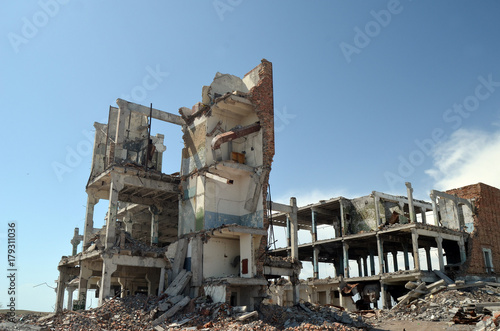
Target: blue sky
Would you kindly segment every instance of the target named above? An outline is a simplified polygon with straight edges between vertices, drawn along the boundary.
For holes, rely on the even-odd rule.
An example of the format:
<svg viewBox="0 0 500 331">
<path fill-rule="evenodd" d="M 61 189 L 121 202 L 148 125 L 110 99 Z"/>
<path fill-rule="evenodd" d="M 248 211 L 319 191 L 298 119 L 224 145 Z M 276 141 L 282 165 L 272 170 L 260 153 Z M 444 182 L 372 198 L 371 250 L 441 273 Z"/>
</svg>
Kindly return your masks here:
<svg viewBox="0 0 500 331">
<path fill-rule="evenodd" d="M 405 195 L 404 181 L 412 181 L 417 198 L 427 199 L 430 188 L 449 189 L 481 181 L 499 188 L 500 134 L 500 38 L 499 3 L 495 1 L 261 1 L 234 0 L 182 1 L 108 1 L 43 0 L 39 1 L 5 1 L 0 4 L 0 98 L 2 106 L 2 185 L 0 198 L 4 207 L 0 225 L 1 252 L 6 255 L 7 222 L 17 223 L 18 308 L 51 311 L 55 300 L 54 291 L 46 286 L 32 287 L 45 282 L 54 287 L 60 257 L 71 253 L 70 242 L 75 226 L 83 230 L 86 200 L 85 187 L 91 167 L 90 139 L 95 121 L 106 122 L 108 109 L 119 97 L 174 113 L 182 106 L 190 107 L 201 99 L 201 86 L 210 84 L 217 71 L 242 76 L 265 58 L 273 63 L 276 131 L 276 153 L 271 174 L 271 187 L 274 200 L 286 202 L 293 194 L 300 205 L 341 195 L 348 197 L 365 195 L 374 190 L 401 195 Z M 164 160 L 165 173 L 180 171 L 181 131 L 177 126 L 153 122 L 153 133 L 165 133 L 167 149 Z M 6 283 L 2 280 L 0 302 L 5 306 Z M 102 226 L 104 213 L 101 201 L 96 223 Z M 5 257 L 0 263 L 6 269 Z"/>
</svg>

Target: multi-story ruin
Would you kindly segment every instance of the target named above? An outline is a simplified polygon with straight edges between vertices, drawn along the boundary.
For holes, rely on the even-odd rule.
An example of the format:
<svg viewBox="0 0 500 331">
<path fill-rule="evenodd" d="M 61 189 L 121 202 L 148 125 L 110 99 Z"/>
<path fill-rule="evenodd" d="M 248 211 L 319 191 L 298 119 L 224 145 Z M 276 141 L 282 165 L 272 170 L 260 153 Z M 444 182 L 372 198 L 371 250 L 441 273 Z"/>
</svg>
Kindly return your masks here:
<svg viewBox="0 0 500 331">
<path fill-rule="evenodd" d="M 218 73 L 211 84 L 202 88 L 202 101 L 191 108 L 182 107 L 177 115 L 118 99 L 116 107 L 110 107 L 108 124 L 95 123 L 95 139 L 91 173 L 86 189 L 88 195 L 85 228 L 81 236 L 77 229 L 73 241 L 73 256 L 63 257 L 58 267 L 60 272 L 57 295 L 57 311 L 63 308 L 64 290 L 68 288 L 68 306 L 71 306 L 73 291 L 78 287 L 78 297 L 73 308 L 85 308 L 87 289 L 98 289 L 100 305 L 109 297 L 118 294 L 122 296 L 139 292 L 160 295 L 172 281 L 188 295 L 196 296 L 202 293 L 217 301 L 250 305 L 266 296 L 265 270 L 278 276 L 298 274 L 299 270 L 293 263 L 278 260 L 279 268 L 272 269 L 274 260 L 266 259 L 267 233 L 266 193 L 274 152 L 274 134 L 272 64 L 264 59 L 261 64 L 241 78 L 231 75 Z M 165 149 L 163 134 L 151 134 L 151 120 L 164 121 L 178 125 L 183 134 L 182 165 L 179 174 L 162 174 L 162 153 Z M 104 228 L 94 228 L 93 215 L 94 206 L 101 200 L 107 200 L 109 205 Z M 83 248 L 77 255 L 76 248 L 81 240 Z"/>
<path fill-rule="evenodd" d="M 433 282 L 439 279 L 496 279 L 495 266 L 500 265 L 500 247 L 495 235 L 500 213 L 500 190 L 481 183 L 445 192 L 431 191 L 429 202 L 414 199 L 412 186 L 407 182 L 407 196 L 396 196 L 374 191 L 370 195 L 352 199 L 338 197 L 298 208 L 296 198 L 290 198 L 290 205 L 268 201 L 267 189 L 274 153 L 274 128 L 272 64 L 263 59 L 260 64 L 241 79 L 232 75 L 218 73 L 211 84 L 203 87 L 201 101 L 191 108 L 181 108 L 178 115 L 119 99 L 116 107 L 110 107 L 107 124 L 95 123 L 95 139 L 91 171 L 86 190 L 88 195 L 83 235 L 76 229 L 72 240 L 73 254 L 62 258 L 59 264 L 56 311 L 63 310 L 66 289 L 69 309 L 86 308 L 88 289 L 97 290 L 100 305 L 109 297 L 144 293 L 150 295 L 185 295 L 184 299 L 203 295 L 216 302 L 250 306 L 266 299 L 285 306 L 304 301 L 341 306 L 353 310 L 375 306 L 390 307 L 395 299 L 406 293 L 405 285 L 408 281 Z M 178 173 L 166 174 L 162 172 L 163 153 L 166 148 L 163 134 L 151 132 L 152 120 L 167 122 L 178 126 L 184 142 Z M 287 227 L 287 246 L 269 251 L 268 230 L 277 226 Z M 94 228 L 94 206 L 101 201 L 107 201 L 106 224 L 101 228 Z M 313 262 L 313 278 L 298 281 L 302 262 Z M 299 230 L 309 230 L 311 241 L 298 245 Z M 320 278 L 320 264 L 334 266 Z M 318 237 L 318 231 L 329 234 Z M 78 297 L 72 300 L 75 289 Z"/>
<path fill-rule="evenodd" d="M 353 199 L 339 197 L 298 208 L 293 213 L 289 210 L 273 215 L 272 225 L 288 227 L 287 247 L 276 249 L 272 253 L 279 256 L 296 256 L 299 260 L 313 262 L 313 276 L 296 287 L 284 281 L 272 286 L 270 292 L 273 302 L 289 306 L 296 300 L 341 306 L 351 310 L 364 309 L 380 304 L 385 308 L 390 308 L 394 302 L 409 290 L 404 286 L 409 281 L 431 283 L 443 278 L 447 281 L 461 280 L 468 281 L 483 280 L 498 281 L 494 266 L 500 263 L 500 246 L 496 238 L 497 226 L 500 222 L 500 190 L 481 183 L 443 192 L 433 190 L 430 194 L 430 203 L 412 198 L 413 188 L 407 183 L 407 196 L 396 196 L 374 191 L 370 195 Z M 311 234 L 311 242 L 294 245 L 297 229 L 308 230 Z M 321 263 L 333 265 L 333 271 L 325 277 L 319 278 L 319 267 Z M 330 238 L 318 240 L 318 228 L 331 234 Z"/>
</svg>

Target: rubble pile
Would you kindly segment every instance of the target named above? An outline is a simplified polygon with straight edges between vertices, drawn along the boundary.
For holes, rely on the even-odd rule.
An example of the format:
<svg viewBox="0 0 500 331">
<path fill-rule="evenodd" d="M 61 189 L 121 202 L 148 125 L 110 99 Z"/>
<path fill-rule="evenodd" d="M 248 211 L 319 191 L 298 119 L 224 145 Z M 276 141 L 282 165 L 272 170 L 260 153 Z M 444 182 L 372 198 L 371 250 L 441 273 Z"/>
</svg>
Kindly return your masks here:
<svg viewBox="0 0 500 331">
<path fill-rule="evenodd" d="M 399 305 L 392 310 L 388 311 L 380 311 L 380 319 L 409 320 L 442 321 L 451 321 L 457 324 L 475 324 L 480 321 L 495 316 L 495 312 L 500 311 L 500 289 L 496 283 L 488 283 L 478 282 L 470 284 L 455 284 L 449 285 L 444 288 L 428 293 L 405 304 Z"/>
<path fill-rule="evenodd" d="M 261 304 L 256 311 L 247 311 L 247 306 L 240 306 L 232 307 L 225 303 L 211 303 L 209 297 L 201 297 L 194 299 L 190 299 L 188 304 L 181 310 L 170 318 L 162 319 L 163 314 L 173 306 L 172 297 L 148 297 L 139 294 L 123 298 L 114 298 L 107 301 L 102 307 L 81 311 L 64 311 L 58 314 L 52 314 L 42 318 L 34 317 L 28 319 L 23 318 L 22 322 L 31 325 L 35 325 L 41 330 L 152 330 L 156 331 L 171 330 L 265 330 L 368 330 L 369 326 L 361 317 L 355 314 L 351 314 L 334 307 L 314 305 L 307 303 L 292 307 L 284 307 L 273 305 Z"/>
</svg>

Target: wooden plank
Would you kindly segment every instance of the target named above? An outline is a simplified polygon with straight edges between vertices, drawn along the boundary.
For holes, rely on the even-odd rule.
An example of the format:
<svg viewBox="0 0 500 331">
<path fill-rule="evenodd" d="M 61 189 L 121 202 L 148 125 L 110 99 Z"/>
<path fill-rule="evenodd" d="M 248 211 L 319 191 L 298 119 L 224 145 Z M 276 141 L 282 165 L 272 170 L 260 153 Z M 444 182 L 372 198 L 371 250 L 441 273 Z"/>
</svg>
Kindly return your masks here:
<svg viewBox="0 0 500 331">
<path fill-rule="evenodd" d="M 190 271 L 186 272 L 187 271 L 183 270 L 167 289 L 164 293 L 170 296 L 175 296 L 181 293 L 187 285 L 191 278 L 192 274 Z"/>
</svg>

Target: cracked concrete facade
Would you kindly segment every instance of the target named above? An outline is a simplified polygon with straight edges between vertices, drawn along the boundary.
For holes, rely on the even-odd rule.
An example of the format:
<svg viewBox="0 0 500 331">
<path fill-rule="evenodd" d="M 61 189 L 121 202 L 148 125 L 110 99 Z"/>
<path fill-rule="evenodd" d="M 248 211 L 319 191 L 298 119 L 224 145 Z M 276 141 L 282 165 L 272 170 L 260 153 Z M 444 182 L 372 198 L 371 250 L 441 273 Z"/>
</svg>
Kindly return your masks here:
<svg viewBox="0 0 500 331">
<path fill-rule="evenodd" d="M 125 296 L 139 292 L 161 295 L 170 286 L 182 284 L 184 293 L 192 296 L 209 295 L 215 300 L 250 306 L 266 297 L 267 280 L 264 275 L 265 254 L 267 247 L 267 188 L 274 152 L 274 115 L 272 73 L 272 64 L 264 59 L 260 64 L 241 78 L 232 75 L 217 73 L 212 83 L 202 88 L 202 101 L 190 108 L 182 107 L 177 115 L 153 108 L 118 99 L 116 107 L 109 107 L 108 124 L 95 123 L 95 138 L 91 172 L 86 188 L 88 196 L 83 234 L 76 229 L 72 240 L 73 254 L 62 258 L 58 267 L 60 273 L 57 290 L 56 311 L 63 310 L 64 290 L 68 290 L 68 309 L 85 309 L 87 302 L 87 290 L 97 289 L 100 306 L 108 298 L 115 295 Z M 152 120 L 166 122 L 179 126 L 184 140 L 180 172 L 168 175 L 162 172 L 162 154 L 165 150 L 164 135 L 151 133 Z M 103 228 L 94 228 L 94 206 L 102 200 L 107 200 L 108 210 Z M 72 300 L 74 289 L 78 289 L 77 300 Z M 291 264 L 286 272 L 293 275 Z M 82 241 L 82 252 L 76 251 Z"/>
</svg>

